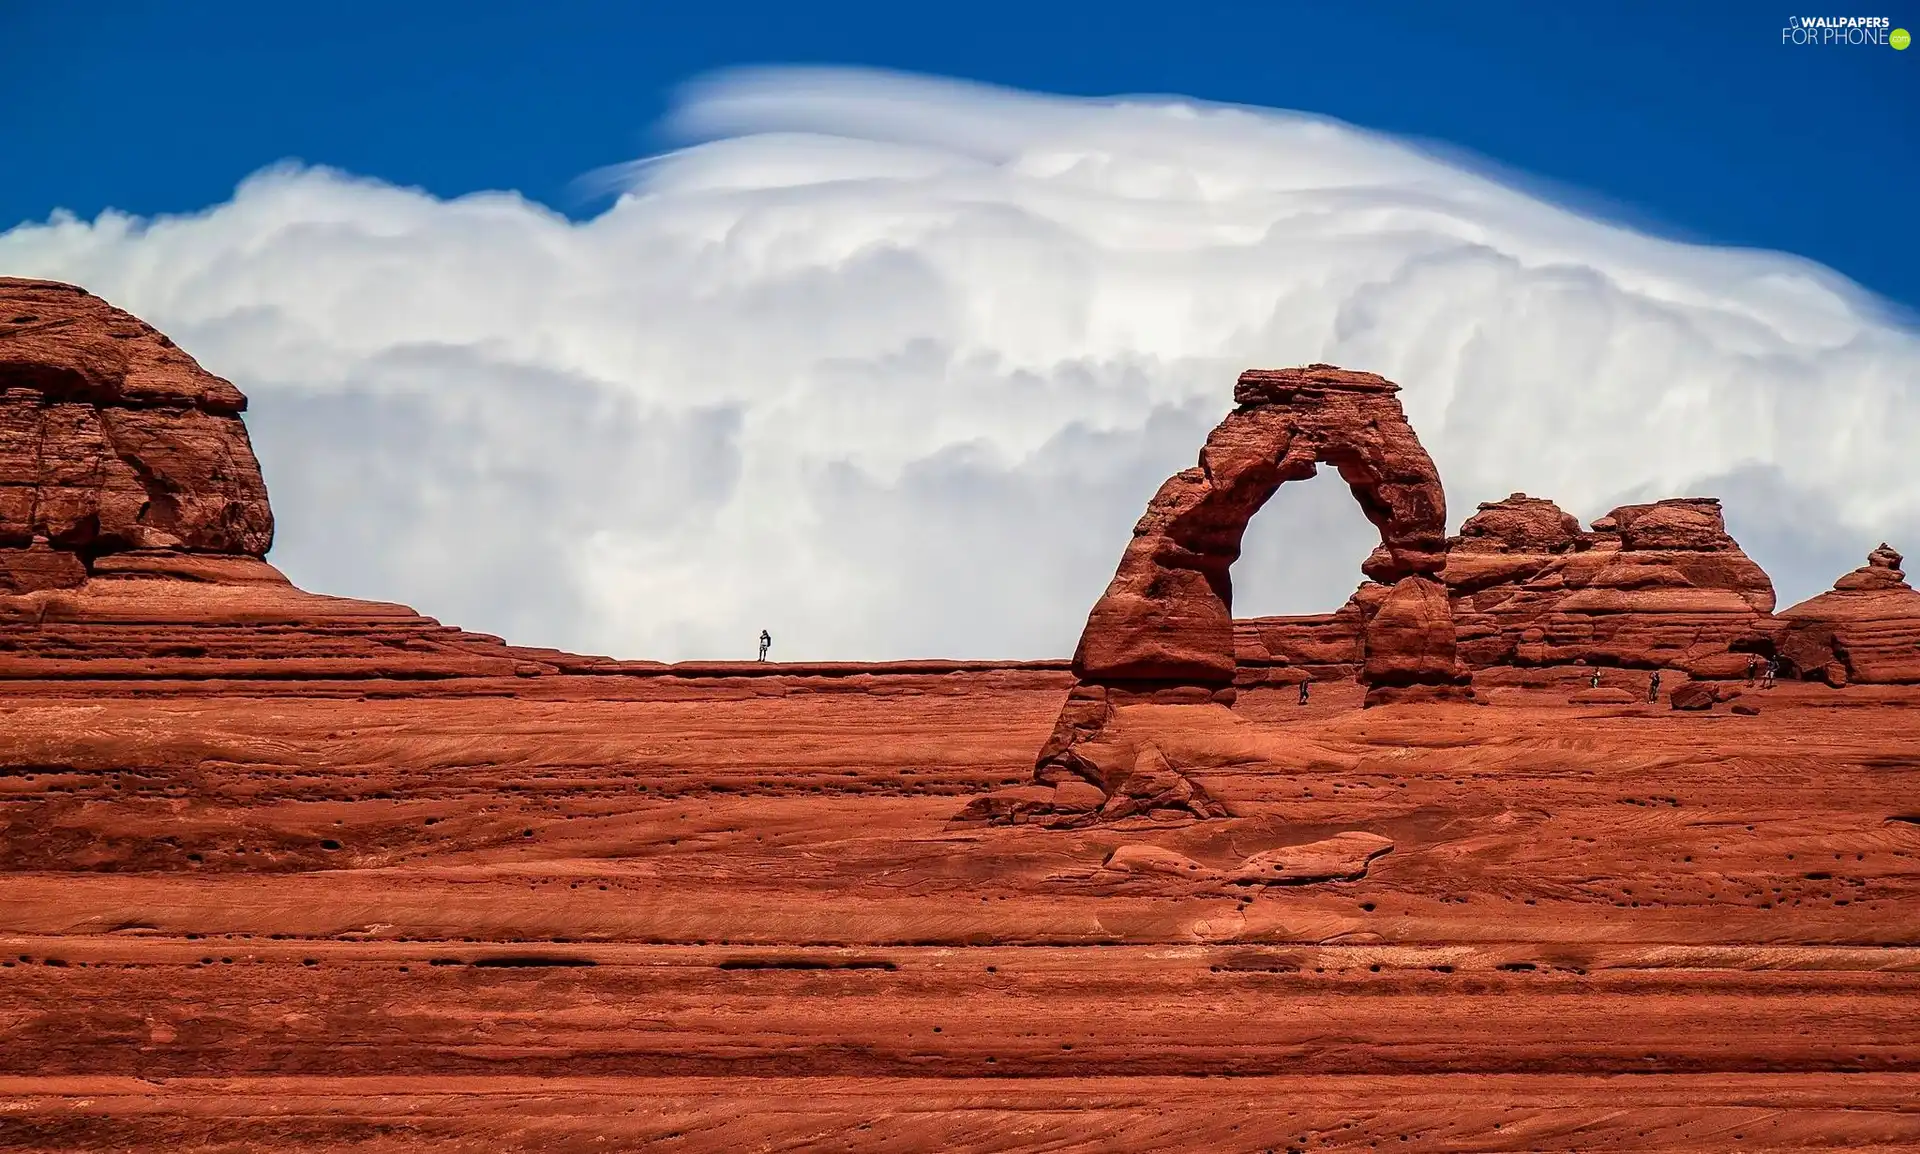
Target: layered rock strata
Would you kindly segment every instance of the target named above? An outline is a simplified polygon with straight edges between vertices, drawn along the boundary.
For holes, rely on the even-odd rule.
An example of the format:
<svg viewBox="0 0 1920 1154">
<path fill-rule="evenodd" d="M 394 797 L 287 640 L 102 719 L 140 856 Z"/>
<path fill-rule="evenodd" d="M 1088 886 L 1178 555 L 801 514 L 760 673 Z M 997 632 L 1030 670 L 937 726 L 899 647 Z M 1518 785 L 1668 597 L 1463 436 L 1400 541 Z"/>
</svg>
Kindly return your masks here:
<svg viewBox="0 0 1920 1154">
<path fill-rule="evenodd" d="M 1227 705 L 1232 702 L 1237 668 L 1230 571 L 1250 519 L 1283 483 L 1313 477 L 1322 463 L 1334 466 L 1382 538 L 1362 569 L 1375 585 L 1357 612 L 1358 666 L 1370 702 L 1464 697 L 1470 693 L 1455 653 L 1455 630 L 1441 574 L 1446 561 L 1444 493 L 1437 472 L 1397 402 L 1398 386 L 1376 375 L 1316 365 L 1295 369 L 1246 371 L 1235 385 L 1236 408 L 1209 435 L 1195 466 L 1169 477 L 1149 503 L 1106 591 L 1092 609 L 1072 663 L 1078 682 L 1036 764 L 1041 784 L 1092 783 L 1107 799 L 1098 811 L 1061 813 L 1072 825 L 1159 810 L 1215 817 L 1220 809 L 1157 748 L 1110 740 L 1114 712 L 1131 704 Z"/>
<path fill-rule="evenodd" d="M 1711 498 L 1679 498 L 1617 508 L 1581 533 L 1574 519 L 1551 502 L 1516 494 L 1503 501 L 1484 504 L 1450 543 L 1445 579 L 1456 610 L 1462 659 L 1474 668 L 1579 664 L 1651 669 L 1679 669 L 1700 677 L 1739 676 L 1764 640 L 1775 597 L 1770 580 L 1726 532 L 1719 502 Z"/>
<path fill-rule="evenodd" d="M 1619 507 L 1586 529 L 1552 502 L 1518 493 L 1483 505 L 1448 542 L 1442 579 L 1450 599 L 1460 661 L 1471 670 L 1587 666 L 1679 670 L 1701 678 L 1744 676 L 1750 663 L 1772 648 L 1774 591 L 1768 577 L 1726 532 L 1719 502 L 1711 498 L 1681 498 Z M 1250 619 L 1236 624 L 1241 686 L 1344 675 L 1359 658 L 1360 626 L 1379 590 L 1365 586 L 1333 616 Z"/>
<path fill-rule="evenodd" d="M 123 549 L 24 548 L 80 564 L 84 580 L 0 595 L 0 1120 L 7 1150 L 422 1150 L 1005 1148 L 1012 1134 L 1064 1149 L 1920 1150 L 1920 687 L 1778 685 L 1761 713 L 1651 709 L 1611 686 L 1597 709 L 1552 688 L 1504 687 L 1497 705 L 1360 711 L 1360 689 L 1243 694 L 1231 708 L 1122 699 L 1102 735 L 1133 749 L 1124 826 L 1082 834 L 950 827 L 957 805 L 1023 779 L 1075 676 L 1063 663 L 624 663 L 517 648 L 392 607 L 296 591 L 254 554 L 210 552 L 183 541 Z M 1844 587 L 1898 607 L 1899 559 L 1885 549 Z M 1023 794 L 1087 815 L 1113 799 L 1078 776 Z M 1154 801 L 1185 790 L 1230 813 L 1207 823 Z M 1412 597 L 1390 607 L 1398 631 L 1433 609 Z M 1377 589 L 1355 603 L 1351 673 Z"/>
<path fill-rule="evenodd" d="M 1831 684 L 1860 683 L 1920 684 L 1920 594 L 1906 582 L 1902 555 L 1884 543 L 1870 553 L 1866 565 L 1838 578 L 1833 589 L 1783 611 L 1778 644 L 1786 675 L 1824 679 Z"/>
<path fill-rule="evenodd" d="M 79 586 L 111 554 L 204 554 L 259 559 L 272 543 L 273 522 L 264 484 L 241 417 L 247 400 L 231 383 L 204 370 L 172 341 L 137 319 L 74 285 L 0 277 L 0 594 Z"/>
</svg>

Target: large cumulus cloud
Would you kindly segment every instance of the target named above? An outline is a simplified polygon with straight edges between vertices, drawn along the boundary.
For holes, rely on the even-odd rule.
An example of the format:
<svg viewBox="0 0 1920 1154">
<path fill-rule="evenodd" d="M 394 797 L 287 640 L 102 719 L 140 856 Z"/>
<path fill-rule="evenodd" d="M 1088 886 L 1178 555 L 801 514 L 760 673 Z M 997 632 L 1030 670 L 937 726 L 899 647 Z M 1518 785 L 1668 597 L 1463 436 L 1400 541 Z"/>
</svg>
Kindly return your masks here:
<svg viewBox="0 0 1920 1154">
<path fill-rule="evenodd" d="M 530 642 L 638 657 L 742 656 L 764 625 L 779 656 L 1056 656 L 1067 652 L 1144 502 L 1164 475 L 1189 463 L 1244 366 L 1330 361 L 1392 376 L 1447 483 L 1454 521 L 1514 489 L 1552 497 L 1586 519 L 1626 499 L 1721 494 L 1733 525 L 1791 601 L 1825 586 L 1883 536 L 1920 543 L 1920 338 L 1839 276 L 1796 257 L 1684 245 L 1580 215 L 1440 154 L 1312 116 L 1169 100 L 1072 100 L 870 73 L 783 70 L 726 76 L 691 89 L 678 117 L 690 147 L 595 177 L 618 195 L 603 213 L 579 224 L 507 192 L 445 200 L 323 168 L 281 167 L 253 176 L 225 203 L 188 218 L 57 218 L 0 233 L 0 272 L 75 280 L 148 318 L 254 397 L 251 423 L 282 528 L 272 559 L 309 589 L 405 601 L 449 621 Z M 1240 613 L 1328 609 L 1352 588 L 1370 531 L 1334 477 L 1287 488 L 1256 521 L 1236 577 Z"/>
</svg>

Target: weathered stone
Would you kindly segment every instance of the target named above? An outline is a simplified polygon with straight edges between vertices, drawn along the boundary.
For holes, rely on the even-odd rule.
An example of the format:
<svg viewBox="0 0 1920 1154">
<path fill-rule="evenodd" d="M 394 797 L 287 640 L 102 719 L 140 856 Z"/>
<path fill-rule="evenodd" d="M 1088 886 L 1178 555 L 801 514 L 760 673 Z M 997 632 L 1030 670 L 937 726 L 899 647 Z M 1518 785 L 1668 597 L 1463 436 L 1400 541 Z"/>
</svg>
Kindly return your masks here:
<svg viewBox="0 0 1920 1154">
<path fill-rule="evenodd" d="M 1575 520 L 1549 501 L 1518 494 L 1482 505 L 1450 542 L 1444 573 L 1460 662 L 1467 670 L 1590 665 L 1683 670 L 1695 678 L 1743 677 L 1749 654 L 1763 649 L 1773 629 L 1770 617 L 1774 596 L 1770 580 L 1725 533 L 1718 502 L 1709 498 L 1684 498 L 1622 507 L 1595 522 L 1594 531 L 1581 533 Z M 1244 657 L 1241 684 L 1277 683 L 1275 670 L 1346 655 L 1359 643 L 1361 627 L 1381 599 L 1378 586 L 1362 586 L 1345 608 L 1328 618 L 1263 618 L 1237 624 Z M 1320 671 L 1339 675 L 1341 668 L 1321 663 Z"/>
<path fill-rule="evenodd" d="M 207 372 L 161 333 L 79 288 L 53 282 L 0 278 L 0 549 L 24 549 L 36 543 L 61 553 L 85 570 L 103 556 L 132 549 L 262 557 L 272 542 L 272 518 L 263 482 L 242 420 L 245 398 L 230 383 Z M 46 579 L 39 548 L 0 553 L 0 587 L 23 588 Z M 31 576 L 19 566 L 38 566 Z"/>
<path fill-rule="evenodd" d="M 1397 386 L 1376 375 L 1316 365 L 1298 369 L 1246 371 L 1235 385 L 1236 407 L 1207 438 L 1197 464 L 1164 482 L 1135 528 L 1112 581 L 1092 609 L 1072 662 L 1080 684 L 1165 703 L 1221 701 L 1232 690 L 1238 669 L 1230 571 L 1249 520 L 1284 482 L 1312 477 L 1322 463 L 1334 466 L 1381 537 L 1381 544 L 1361 567 L 1380 589 L 1350 614 L 1364 643 L 1355 657 L 1376 701 L 1410 690 L 1426 697 L 1465 697 L 1469 692 L 1455 656 L 1449 601 L 1437 579 L 1445 564 L 1445 500 L 1439 477 L 1399 406 Z M 1039 780 L 1060 781 L 1063 768 L 1087 776 L 1075 766 L 1074 746 L 1096 738 L 1066 714 L 1081 710 L 1072 700 L 1038 757 Z M 1136 795 L 1111 794 L 1102 816 L 1163 806 Z"/>
<path fill-rule="evenodd" d="M 1834 589 L 1782 611 L 1779 651 L 1791 661 L 1790 675 L 1821 678 L 1831 684 L 1920 684 L 1920 592 L 1910 588 L 1901 569 L 1902 555 L 1884 543 L 1869 554 L 1868 564 L 1836 580 Z"/>
</svg>

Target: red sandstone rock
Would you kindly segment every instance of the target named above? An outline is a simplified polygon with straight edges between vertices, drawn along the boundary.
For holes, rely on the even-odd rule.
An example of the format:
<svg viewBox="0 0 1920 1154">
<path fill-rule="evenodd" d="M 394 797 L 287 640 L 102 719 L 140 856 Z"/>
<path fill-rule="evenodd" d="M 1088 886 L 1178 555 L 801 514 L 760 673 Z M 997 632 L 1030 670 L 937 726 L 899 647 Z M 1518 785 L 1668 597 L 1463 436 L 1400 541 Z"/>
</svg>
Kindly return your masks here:
<svg viewBox="0 0 1920 1154">
<path fill-rule="evenodd" d="M 1525 554 L 1556 554 L 1573 550 L 1581 535 L 1577 520 L 1550 501 L 1515 493 L 1503 501 L 1480 504 L 1478 512 L 1463 523 L 1459 539 L 1450 542 L 1449 552 L 1478 552 Z"/>
<path fill-rule="evenodd" d="M 1699 711 L 1710 710 L 1715 704 L 1732 700 L 1741 695 L 1741 690 L 1720 684 L 1695 680 L 1674 688 L 1669 695 L 1670 707 L 1675 710 L 1688 711 Z"/>
<path fill-rule="evenodd" d="M 1359 602 L 1351 599 L 1334 614 L 1240 619 L 1234 622 L 1236 685 L 1248 688 L 1261 685 L 1297 685 L 1302 679 L 1320 682 L 1355 679 L 1363 660 L 1361 631 L 1366 619 Z"/>
<path fill-rule="evenodd" d="M 1331 683 L 1303 710 L 1288 692 L 1176 686 L 1182 706 L 1153 704 L 1166 687 L 1081 685 L 1063 663 L 657 663 L 568 656 L 445 628 L 407 609 L 302 593 L 256 556 L 158 548 L 97 554 L 72 586 L 0 591 L 0 1145 L 20 1150 L 1001 1148 L 1022 1143 L 1065 1149 L 1698 1149 L 1920 1149 L 1920 948 L 1919 688 L 1781 686 L 1763 717 L 1727 726 L 1664 711 L 1569 711 L 1550 671 L 1489 706 L 1362 710 L 1356 686 Z M 1020 825 L 952 825 L 953 808 L 1021 778 L 1050 724 L 1058 782 L 1015 789 Z M 1430 632 L 1432 591 L 1372 584 L 1353 610 L 1417 640 Z M 1100 828 L 1044 828 L 1118 799 L 1149 804 Z M 13 578 L 81 554 L 38 543 Z M 1848 594 L 1897 594 L 1884 571 Z"/>
<path fill-rule="evenodd" d="M 1681 669 L 1696 677 L 1743 678 L 1752 653 L 1765 649 L 1772 634 L 1773 589 L 1766 575 L 1725 532 L 1717 500 L 1686 498 L 1616 508 L 1586 533 L 1552 502 L 1516 493 L 1505 500 L 1483 504 L 1450 542 L 1443 576 L 1450 596 L 1460 662 L 1469 670 L 1586 665 Z M 1241 685 L 1284 681 L 1280 670 L 1348 653 L 1377 591 L 1365 586 L 1350 604 L 1332 618 L 1263 618 L 1237 625 L 1243 663 Z"/>
<path fill-rule="evenodd" d="M 1364 651 L 1363 679 L 1368 686 L 1368 702 L 1375 703 L 1392 700 L 1397 692 L 1413 687 L 1451 686 L 1465 683 L 1468 679 L 1457 663 L 1454 624 L 1446 588 L 1436 581 L 1414 575 L 1396 583 L 1370 614 L 1362 636 Z"/>
<path fill-rule="evenodd" d="M 1569 704 L 1582 705 L 1619 705 L 1636 704 L 1643 700 L 1641 696 L 1620 688 L 1603 686 L 1596 688 L 1591 687 L 1576 691 L 1568 696 Z"/>
<path fill-rule="evenodd" d="M 1167 701 L 1211 701 L 1214 694 L 1231 694 L 1238 670 L 1235 650 L 1250 639 L 1235 636 L 1230 573 L 1248 521 L 1284 482 L 1312 477 L 1321 463 L 1334 465 L 1383 540 L 1362 568 L 1382 589 L 1358 610 L 1361 672 L 1373 701 L 1463 694 L 1467 677 L 1456 661 L 1448 598 L 1433 579 L 1444 565 L 1445 502 L 1439 478 L 1395 398 L 1399 387 L 1377 376 L 1315 365 L 1300 369 L 1247 371 L 1235 385 L 1236 407 L 1209 436 L 1196 465 L 1165 482 L 1136 526 L 1113 579 L 1090 613 L 1072 664 L 1083 686 Z M 1035 769 L 1041 781 L 1058 781 L 1063 767 L 1111 790 L 1112 783 L 1071 753 L 1077 743 L 1097 740 L 1100 723 L 1085 724 L 1090 692 L 1070 700 Z M 1148 803 L 1137 798 L 1102 816 L 1120 816 Z"/>
<path fill-rule="evenodd" d="M 1235 672 L 1230 569 L 1239 554 L 1241 536 L 1250 518 L 1283 482 L 1312 476 L 1320 463 L 1334 464 L 1382 535 L 1383 548 L 1368 574 L 1383 582 L 1437 573 L 1444 562 L 1444 496 L 1430 460 L 1405 421 L 1392 384 L 1376 376 L 1311 365 L 1308 369 L 1245 372 L 1236 388 L 1237 407 L 1209 437 L 1197 467 L 1172 476 L 1149 504 L 1105 594 L 1093 608 L 1074 659 L 1076 672 L 1089 684 L 1171 683 L 1216 687 L 1232 685 Z"/>
<path fill-rule="evenodd" d="M 1565 529 L 1569 520 L 1548 502 L 1518 496 L 1483 507 L 1453 543 L 1446 572 L 1459 629 L 1462 660 L 1471 668 L 1588 664 L 1684 669 L 1697 676 L 1740 676 L 1747 658 L 1732 651 L 1736 645 L 1758 648 L 1774 601 L 1771 582 L 1725 533 L 1717 500 L 1693 498 L 1622 507 L 1595 522 L 1593 532 L 1568 538 L 1543 531 L 1544 524 Z"/>
<path fill-rule="evenodd" d="M 107 554 L 140 548 L 262 557 L 272 541 L 272 520 L 264 487 L 240 414 L 246 398 L 228 382 L 209 373 L 154 329 L 80 289 L 52 282 L 0 278 L 0 591 L 78 585 L 88 564 Z M 49 550 L 69 560 L 48 560 Z"/>
<path fill-rule="evenodd" d="M 1790 673 L 1821 678 L 1831 684 L 1920 684 L 1920 593 L 1906 583 L 1900 554 L 1884 543 L 1869 555 L 1868 564 L 1836 580 L 1835 588 L 1781 612 L 1780 617 L 1786 624 L 1780 636 L 1779 651 L 1791 663 Z"/>
</svg>

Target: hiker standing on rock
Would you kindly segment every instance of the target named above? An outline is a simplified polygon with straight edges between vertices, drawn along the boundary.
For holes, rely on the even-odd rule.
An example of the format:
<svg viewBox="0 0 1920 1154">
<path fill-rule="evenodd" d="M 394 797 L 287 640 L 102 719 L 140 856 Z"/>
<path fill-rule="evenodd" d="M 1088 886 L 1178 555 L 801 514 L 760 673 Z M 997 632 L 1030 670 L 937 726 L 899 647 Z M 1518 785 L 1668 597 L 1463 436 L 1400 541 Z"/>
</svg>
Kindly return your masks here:
<svg viewBox="0 0 1920 1154">
<path fill-rule="evenodd" d="M 757 661 L 766 662 L 771 643 L 771 637 L 769 632 L 763 628 L 759 636 L 759 644 Z"/>
<path fill-rule="evenodd" d="M 1593 668 L 1590 678 L 1590 689 L 1597 689 L 1601 687 L 1601 672 L 1597 666 Z"/>
<path fill-rule="evenodd" d="M 1754 686 L 1760 667 L 1760 658 L 1756 655 L 1750 655 L 1747 668 L 1746 684 L 1750 687 Z"/>
<path fill-rule="evenodd" d="M 1657 702 L 1661 679 L 1661 672 L 1656 670 L 1651 676 L 1648 689 L 1648 703 Z"/>
<path fill-rule="evenodd" d="M 1303 706 L 1309 703 L 1309 689 L 1311 682 L 1310 678 L 1303 678 L 1299 686 L 1299 704 Z"/>
<path fill-rule="evenodd" d="M 1779 669 L 1780 663 L 1778 656 L 1771 656 L 1766 660 L 1762 685 L 1762 689 L 1773 689 Z"/>
</svg>

